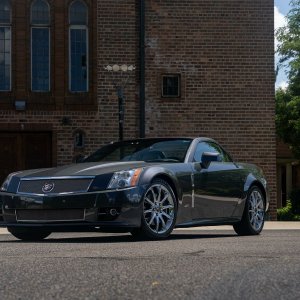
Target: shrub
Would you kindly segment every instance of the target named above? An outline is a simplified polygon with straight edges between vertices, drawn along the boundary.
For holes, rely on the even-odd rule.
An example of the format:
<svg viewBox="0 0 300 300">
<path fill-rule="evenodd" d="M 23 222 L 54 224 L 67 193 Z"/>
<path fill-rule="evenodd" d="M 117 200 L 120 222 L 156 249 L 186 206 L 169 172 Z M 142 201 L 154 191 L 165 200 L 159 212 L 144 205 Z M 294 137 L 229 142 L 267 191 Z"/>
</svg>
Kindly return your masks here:
<svg viewBox="0 0 300 300">
<path fill-rule="evenodd" d="M 294 219 L 292 220 L 296 221 L 300 221 L 300 215 L 294 215 Z"/>
<path fill-rule="evenodd" d="M 300 189 L 295 189 L 291 191 L 290 196 L 291 201 L 292 209 L 293 214 L 300 214 Z"/>
<path fill-rule="evenodd" d="M 290 200 L 287 200 L 287 205 L 284 207 L 277 209 L 277 219 L 280 221 L 290 221 L 294 220 L 294 216 L 292 210 L 292 204 Z"/>
</svg>

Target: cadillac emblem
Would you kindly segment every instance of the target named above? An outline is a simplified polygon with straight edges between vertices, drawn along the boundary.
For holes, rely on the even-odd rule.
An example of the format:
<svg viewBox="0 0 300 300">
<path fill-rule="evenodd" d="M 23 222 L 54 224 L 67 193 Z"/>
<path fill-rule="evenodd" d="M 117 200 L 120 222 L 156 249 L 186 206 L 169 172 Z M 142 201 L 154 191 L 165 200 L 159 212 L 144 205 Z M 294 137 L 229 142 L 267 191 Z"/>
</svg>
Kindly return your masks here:
<svg viewBox="0 0 300 300">
<path fill-rule="evenodd" d="M 42 191 L 45 193 L 49 193 L 54 189 L 55 185 L 54 183 L 45 183 L 42 188 Z"/>
</svg>

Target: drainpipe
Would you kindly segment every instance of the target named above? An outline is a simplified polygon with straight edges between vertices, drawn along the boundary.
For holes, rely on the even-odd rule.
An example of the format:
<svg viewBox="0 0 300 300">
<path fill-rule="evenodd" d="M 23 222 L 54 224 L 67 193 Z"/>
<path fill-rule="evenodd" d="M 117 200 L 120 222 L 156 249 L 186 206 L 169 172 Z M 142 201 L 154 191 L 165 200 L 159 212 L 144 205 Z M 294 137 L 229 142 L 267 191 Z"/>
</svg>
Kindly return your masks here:
<svg viewBox="0 0 300 300">
<path fill-rule="evenodd" d="M 145 2 L 144 0 L 140 0 L 140 16 L 139 49 L 139 55 L 140 83 L 139 108 L 140 106 L 139 124 L 140 122 L 139 134 L 140 138 L 144 138 L 145 136 Z"/>
</svg>

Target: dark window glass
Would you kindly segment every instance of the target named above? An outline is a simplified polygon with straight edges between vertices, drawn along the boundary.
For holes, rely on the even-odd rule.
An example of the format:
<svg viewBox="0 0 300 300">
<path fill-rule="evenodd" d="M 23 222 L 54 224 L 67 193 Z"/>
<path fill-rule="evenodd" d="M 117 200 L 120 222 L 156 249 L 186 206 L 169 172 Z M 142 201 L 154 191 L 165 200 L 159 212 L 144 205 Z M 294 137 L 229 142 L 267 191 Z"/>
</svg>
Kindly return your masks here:
<svg viewBox="0 0 300 300">
<path fill-rule="evenodd" d="M 31 10 L 31 22 L 32 26 L 31 31 L 31 87 L 32 91 L 45 92 L 50 91 L 50 78 L 49 74 L 50 70 L 50 27 L 49 29 L 50 21 L 50 8 L 48 2 L 45 0 L 36 0 L 32 3 Z"/>
<path fill-rule="evenodd" d="M 50 12 L 48 3 L 44 0 L 37 0 L 33 2 L 31 12 L 31 24 L 36 25 L 49 25 L 50 23 Z"/>
<path fill-rule="evenodd" d="M 76 149 L 79 148 L 84 148 L 85 144 L 85 136 L 84 132 L 80 131 L 76 131 L 74 135 L 74 145 Z"/>
<path fill-rule="evenodd" d="M 86 5 L 83 1 L 77 0 L 71 3 L 69 13 L 70 28 L 69 49 L 70 56 L 69 65 L 69 88 L 71 92 L 87 92 L 88 90 L 88 26 L 87 28 L 88 10 Z"/>
<path fill-rule="evenodd" d="M 77 0 L 73 2 L 70 7 L 70 12 L 69 21 L 71 25 L 87 25 L 87 8 L 86 4 L 83 1 Z"/>
<path fill-rule="evenodd" d="M 84 162 L 116 161 L 154 161 L 177 162 L 183 162 L 185 158 L 188 149 L 191 143 L 192 139 L 188 139 L 160 140 L 153 139 L 148 140 L 125 142 L 119 142 L 107 145 L 101 148 L 93 154 L 84 160 Z"/>
<path fill-rule="evenodd" d="M 70 28 L 70 62 L 71 66 L 70 73 L 71 78 L 70 85 L 70 90 L 74 92 L 83 92 L 87 91 L 87 50 L 87 29 L 83 28 L 75 29 L 77 28 Z"/>
<path fill-rule="evenodd" d="M 0 24 L 10 24 L 11 22 L 11 10 L 10 1 L 6 0 L 0 0 Z"/>
<path fill-rule="evenodd" d="M 162 89 L 162 96 L 165 97 L 179 97 L 180 95 L 180 75 L 165 75 L 163 76 Z"/>
<path fill-rule="evenodd" d="M 210 152 L 219 153 L 220 155 L 220 161 L 223 162 L 230 162 L 231 160 L 230 156 L 218 145 L 212 142 L 201 142 L 197 145 L 196 150 L 194 156 L 194 161 L 199 162 L 201 162 L 202 154 L 205 152 Z"/>
<path fill-rule="evenodd" d="M 49 91 L 50 87 L 49 84 L 50 80 L 49 75 L 49 38 L 50 32 L 49 28 L 32 28 L 32 91 Z"/>
<path fill-rule="evenodd" d="M 0 90 L 3 91 L 9 91 L 11 88 L 11 29 L 12 28 L 3 26 L 4 27 L 0 27 Z"/>
<path fill-rule="evenodd" d="M 221 161 L 224 162 L 232 162 L 232 160 L 228 153 L 226 153 L 226 151 L 218 145 L 214 143 L 211 143 L 212 146 L 217 149 L 221 156 Z"/>
</svg>

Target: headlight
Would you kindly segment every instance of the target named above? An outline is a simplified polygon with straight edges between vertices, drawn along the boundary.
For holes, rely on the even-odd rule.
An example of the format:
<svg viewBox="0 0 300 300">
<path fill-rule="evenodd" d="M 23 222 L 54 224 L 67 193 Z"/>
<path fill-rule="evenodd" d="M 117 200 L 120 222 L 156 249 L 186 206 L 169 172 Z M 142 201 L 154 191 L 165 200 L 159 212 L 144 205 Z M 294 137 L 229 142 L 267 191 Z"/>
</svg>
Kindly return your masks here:
<svg viewBox="0 0 300 300">
<path fill-rule="evenodd" d="M 110 181 L 109 186 L 108 184 L 108 189 L 120 189 L 129 187 L 136 186 L 139 178 L 142 171 L 142 168 L 138 168 L 140 169 L 134 169 L 126 171 L 115 172 Z"/>
<path fill-rule="evenodd" d="M 0 189 L 2 191 L 7 191 L 11 180 L 13 176 L 19 173 L 20 172 L 17 172 L 9 174 L 3 183 Z"/>
</svg>

